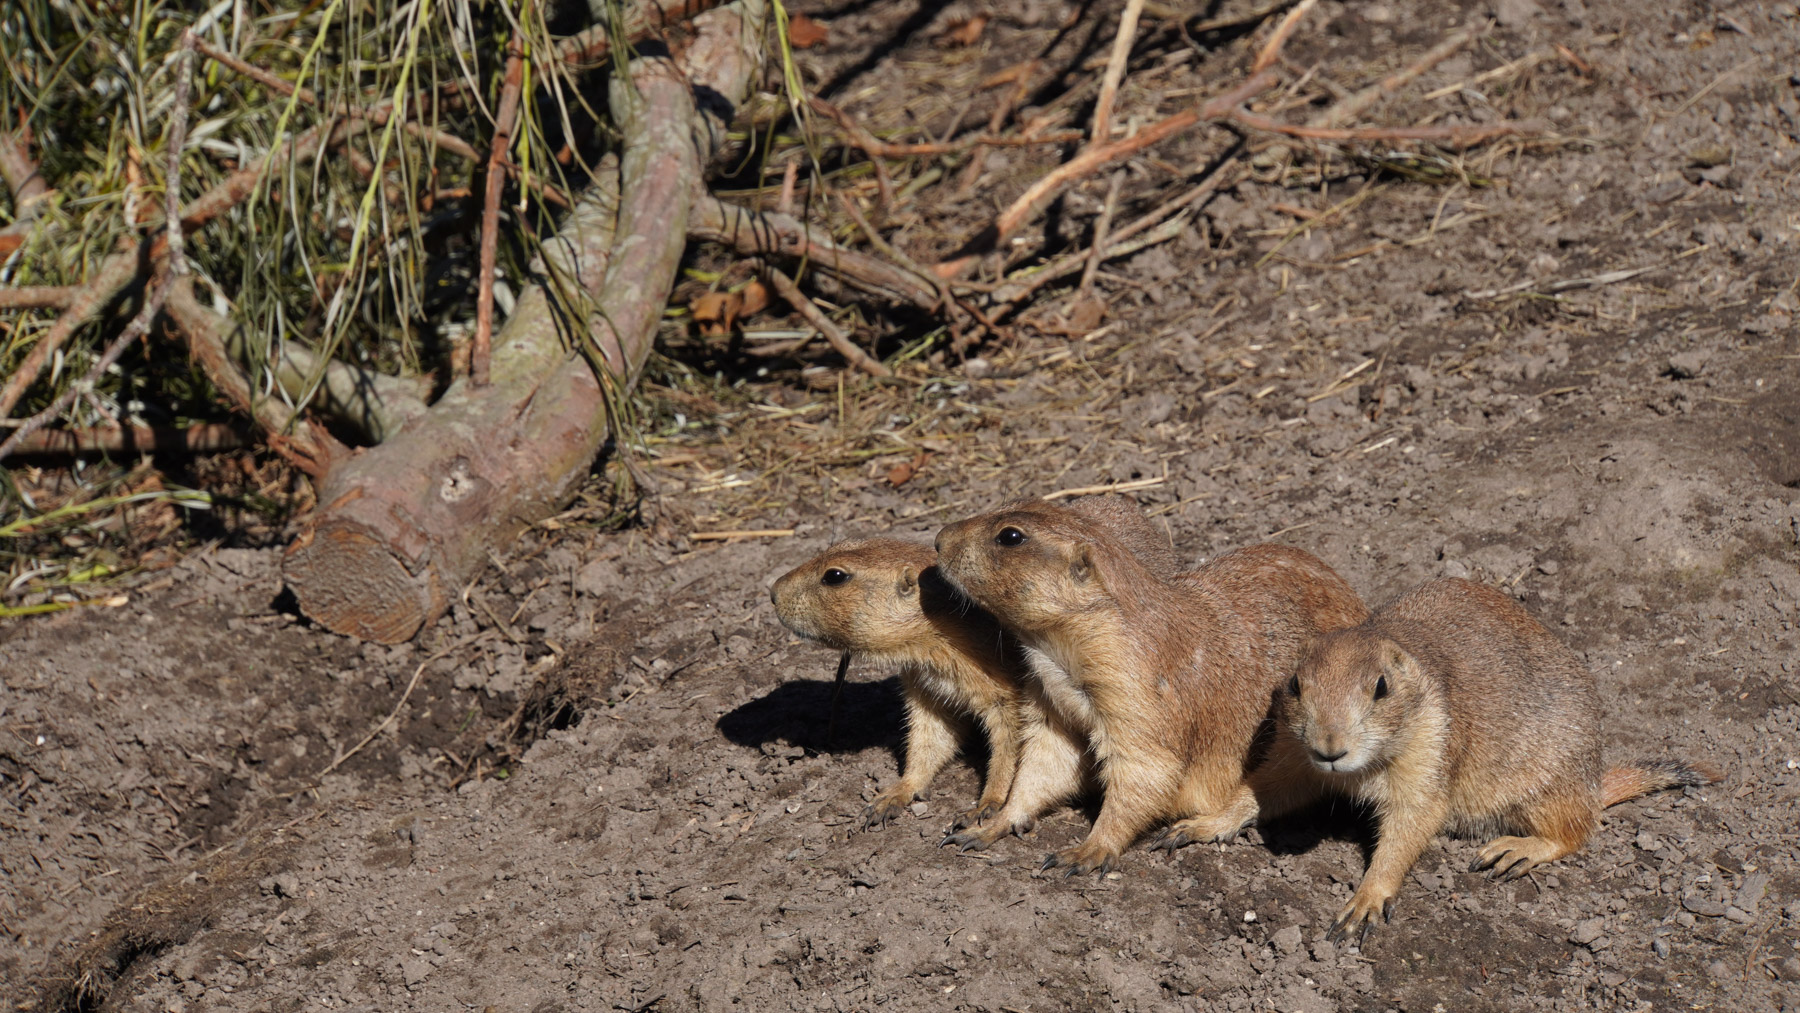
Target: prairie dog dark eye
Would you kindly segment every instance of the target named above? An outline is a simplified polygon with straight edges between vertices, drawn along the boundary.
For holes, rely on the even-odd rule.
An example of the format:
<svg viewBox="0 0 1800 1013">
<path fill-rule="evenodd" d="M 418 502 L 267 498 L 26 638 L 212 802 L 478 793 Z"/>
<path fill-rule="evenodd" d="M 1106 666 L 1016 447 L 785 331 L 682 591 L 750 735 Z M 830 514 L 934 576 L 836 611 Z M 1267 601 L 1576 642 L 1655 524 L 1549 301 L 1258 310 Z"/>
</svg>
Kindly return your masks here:
<svg viewBox="0 0 1800 1013">
<path fill-rule="evenodd" d="M 830 568 L 822 575 L 821 583 L 827 586 L 836 586 L 841 585 L 849 581 L 852 575 L 848 572 L 839 568 Z"/>
<path fill-rule="evenodd" d="M 1387 696 L 1389 692 L 1388 686 L 1384 676 L 1379 676 L 1374 691 L 1374 699 L 1378 700 Z"/>
<path fill-rule="evenodd" d="M 1003 547 L 1016 547 L 1027 540 L 1026 534 L 1018 528 L 1009 526 L 1001 530 L 995 537 L 995 543 Z"/>
<path fill-rule="evenodd" d="M 1300 697 L 1301 693 L 1301 685 L 1297 674 L 1291 677 L 1287 687 L 1289 694 L 1296 699 Z"/>
</svg>

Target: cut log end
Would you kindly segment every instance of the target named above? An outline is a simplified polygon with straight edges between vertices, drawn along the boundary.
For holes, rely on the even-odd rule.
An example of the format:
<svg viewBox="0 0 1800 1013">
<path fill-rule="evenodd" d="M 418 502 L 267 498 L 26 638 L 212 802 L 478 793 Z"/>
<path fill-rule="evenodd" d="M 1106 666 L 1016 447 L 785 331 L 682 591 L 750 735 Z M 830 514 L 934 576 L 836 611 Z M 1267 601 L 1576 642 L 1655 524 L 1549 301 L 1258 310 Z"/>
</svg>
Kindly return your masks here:
<svg viewBox="0 0 1800 1013">
<path fill-rule="evenodd" d="M 434 568 L 427 565 L 414 575 L 383 541 L 353 525 L 333 525 L 312 531 L 289 547 L 284 564 L 284 576 L 304 615 L 334 632 L 384 644 L 398 644 L 411 640 L 427 622 L 448 607 Z"/>
</svg>

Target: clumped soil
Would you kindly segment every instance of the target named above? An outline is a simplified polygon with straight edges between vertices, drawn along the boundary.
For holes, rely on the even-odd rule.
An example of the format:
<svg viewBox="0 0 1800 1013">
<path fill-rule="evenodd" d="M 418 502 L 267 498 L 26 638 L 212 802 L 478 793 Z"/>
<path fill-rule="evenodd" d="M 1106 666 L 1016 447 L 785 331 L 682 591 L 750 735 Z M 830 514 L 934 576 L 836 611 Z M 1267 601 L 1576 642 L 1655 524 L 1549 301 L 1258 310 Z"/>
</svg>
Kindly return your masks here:
<svg viewBox="0 0 1800 1013">
<path fill-rule="evenodd" d="M 1800 23 L 1791 5 L 1499 0 L 1493 32 L 1420 82 L 1438 89 L 1560 43 L 1579 61 L 1548 59 L 1523 77 L 1381 112 L 1395 123 L 1441 110 L 1549 119 L 1572 143 L 1518 149 L 1481 167 L 1486 188 L 1396 180 L 1311 229 L 1280 203 L 1323 212 L 1374 178 L 1287 189 L 1247 182 L 1215 197 L 1187 236 L 1106 268 L 1107 326 L 1077 338 L 1021 333 L 973 369 L 894 386 L 817 391 L 779 371 L 736 390 L 736 407 L 665 391 L 694 424 L 650 469 L 661 490 L 653 524 L 609 533 L 572 521 L 497 550 L 495 566 L 416 645 L 363 646 L 309 626 L 279 594 L 279 549 L 224 546 L 198 553 L 129 593 L 129 603 L 18 622 L 0 632 L 0 991 L 24 1009 L 216 1010 L 1161 1009 L 1800 1009 L 1800 686 L 1793 675 L 1800 643 L 1800 346 L 1794 322 L 1800 266 Z M 1371 830 L 1360 813 L 1329 809 L 1170 857 L 1134 850 L 1105 878 L 1037 873 L 1042 854 L 1080 838 L 1092 814 L 1078 807 L 983 855 L 938 848 L 948 818 L 978 793 L 979 756 L 948 769 L 909 819 L 866 832 L 857 813 L 897 769 L 902 727 L 892 673 L 855 668 L 828 738 L 833 656 L 782 631 L 766 600 L 771 579 L 839 536 L 891 532 L 927 541 L 939 524 L 1021 493 L 1148 479 L 1138 493 L 1191 560 L 1271 537 L 1318 552 L 1374 603 L 1436 574 L 1466 575 L 1505 586 L 1576 649 L 1599 681 L 1609 759 L 1685 757 L 1719 765 L 1724 782 L 1619 805 L 1585 851 L 1508 885 L 1463 873 L 1480 842 L 1440 840 L 1411 871 L 1394 916 L 1358 950 L 1324 943 L 1322 933 L 1360 875 Z M 834 29 L 832 45 L 801 59 L 850 106 L 935 58 L 934 36 L 975 8 L 886 2 L 796 6 Z M 1488 7 L 1408 1 L 1322 5 L 1288 50 L 1299 67 L 1398 66 Z M 1065 10 L 1031 3 L 990 29 L 993 47 L 1043 45 Z M 1127 91 L 1123 110 L 1226 72 L 1201 58 Z M 793 528 L 792 536 L 715 542 L 689 537 L 708 528 Z M 993 156 L 1022 186 L 1050 153 Z M 1158 156 L 1193 160 L 1218 141 L 1200 134 Z M 1648 267 L 1637 276 L 1557 289 L 1556 282 Z M 1097 204 L 1103 179 L 1073 198 Z"/>
</svg>

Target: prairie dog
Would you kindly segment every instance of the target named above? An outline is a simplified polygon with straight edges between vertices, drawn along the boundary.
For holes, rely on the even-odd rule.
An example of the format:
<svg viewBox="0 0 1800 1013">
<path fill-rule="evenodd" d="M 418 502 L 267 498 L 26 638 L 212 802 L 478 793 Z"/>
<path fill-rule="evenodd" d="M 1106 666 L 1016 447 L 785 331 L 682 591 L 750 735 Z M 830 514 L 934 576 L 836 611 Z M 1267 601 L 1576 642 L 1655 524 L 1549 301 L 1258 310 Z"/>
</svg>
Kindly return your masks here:
<svg viewBox="0 0 1800 1013">
<path fill-rule="evenodd" d="M 907 730 L 904 769 L 900 780 L 879 794 L 864 812 L 865 823 L 876 826 L 892 819 L 921 794 L 958 749 L 960 729 L 971 715 L 980 723 L 989 743 L 989 764 L 978 806 L 957 818 L 959 827 L 997 812 L 1007 795 L 1016 769 L 1019 716 L 1019 683 L 1024 659 L 989 614 L 960 601 L 940 577 L 932 547 L 884 537 L 836 544 L 777 580 L 771 594 L 779 618 L 791 631 L 872 662 L 897 666 L 903 688 Z"/>
<path fill-rule="evenodd" d="M 1293 807 L 1324 791 L 1347 795 L 1371 804 L 1379 819 L 1379 839 L 1367 872 L 1330 931 L 1331 938 L 1366 937 L 1377 914 L 1387 918 L 1407 870 L 1440 831 L 1492 837 L 1471 867 L 1508 880 L 1579 849 L 1597 826 L 1600 809 L 1659 789 L 1718 780 L 1712 770 L 1664 760 L 1606 770 L 1601 763 L 1599 704 L 1593 678 L 1568 649 L 1510 597 L 1492 588 L 1457 578 L 1426 582 L 1379 608 L 1363 625 L 1316 639 L 1285 690 L 1283 734 L 1257 777 L 1267 812 Z"/>
<path fill-rule="evenodd" d="M 889 537 L 838 543 L 780 578 L 770 592 L 779 618 L 793 632 L 870 661 L 897 667 L 902 683 L 907 723 L 906 763 L 900 780 L 879 794 L 863 815 L 869 825 L 885 823 L 921 795 L 957 750 L 963 728 L 971 716 L 980 724 L 989 745 L 989 760 L 979 803 L 958 816 L 952 830 L 993 817 L 1006 799 L 1016 771 L 1022 720 L 1041 721 L 1022 699 L 1023 656 L 990 615 L 953 593 L 941 578 L 933 548 Z M 1115 531 L 1127 545 L 1170 573 L 1179 566 L 1164 537 L 1132 501 L 1119 496 L 1085 498 L 1055 509 L 1078 512 Z"/>
<path fill-rule="evenodd" d="M 1084 843 L 1046 857 L 1045 868 L 1062 865 L 1072 874 L 1109 867 L 1140 834 L 1158 822 L 1176 818 L 1159 843 L 1168 846 L 1230 837 L 1257 815 L 1257 800 L 1244 778 L 1253 740 L 1267 717 L 1273 694 L 1292 671 L 1302 646 L 1313 634 L 1358 624 L 1368 612 L 1348 585 L 1322 561 L 1298 549 L 1263 544 L 1228 554 L 1197 570 L 1170 578 L 1152 571 L 1103 526 L 1077 514 L 1030 500 L 946 526 L 938 535 L 939 565 L 948 579 L 1020 639 L 1045 708 L 1046 721 L 1028 732 L 1012 794 L 993 824 L 946 838 L 966 848 L 986 847 L 1006 833 L 1028 831 L 1040 814 L 1080 790 L 1083 755 L 1091 752 L 1104 793 L 1100 815 Z"/>
</svg>

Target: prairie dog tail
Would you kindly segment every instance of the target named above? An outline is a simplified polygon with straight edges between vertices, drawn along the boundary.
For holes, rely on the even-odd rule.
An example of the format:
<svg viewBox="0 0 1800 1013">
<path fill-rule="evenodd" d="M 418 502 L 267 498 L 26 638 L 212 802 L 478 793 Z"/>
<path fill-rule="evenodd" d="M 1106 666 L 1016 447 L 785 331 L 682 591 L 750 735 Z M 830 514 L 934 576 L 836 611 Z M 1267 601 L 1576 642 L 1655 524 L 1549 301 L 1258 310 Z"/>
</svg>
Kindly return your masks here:
<svg viewBox="0 0 1800 1013">
<path fill-rule="evenodd" d="M 1675 787 L 1698 786 L 1719 781 L 1723 776 L 1709 765 L 1671 760 L 1648 760 L 1639 762 L 1636 766 L 1610 768 L 1603 774 L 1601 788 L 1601 807 L 1607 807 L 1654 792 Z"/>
</svg>

